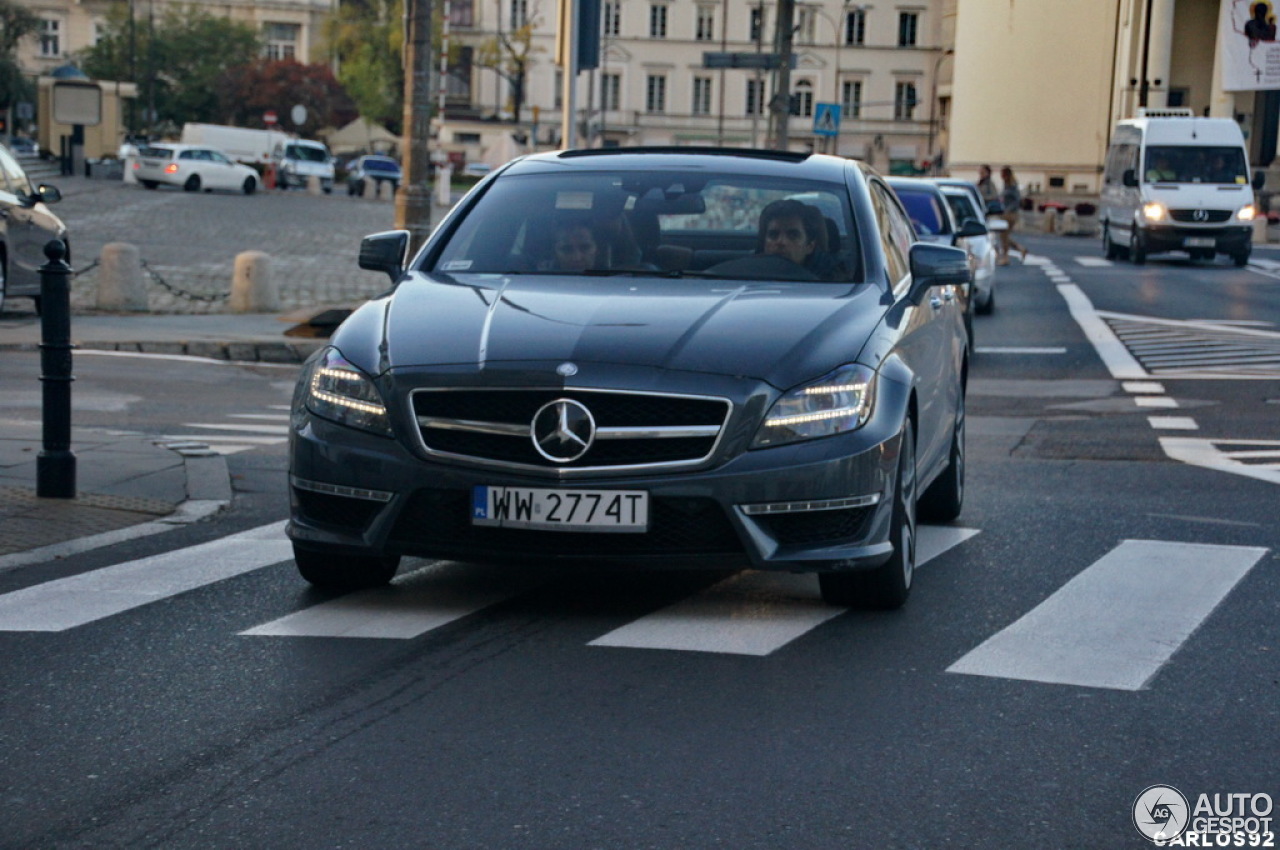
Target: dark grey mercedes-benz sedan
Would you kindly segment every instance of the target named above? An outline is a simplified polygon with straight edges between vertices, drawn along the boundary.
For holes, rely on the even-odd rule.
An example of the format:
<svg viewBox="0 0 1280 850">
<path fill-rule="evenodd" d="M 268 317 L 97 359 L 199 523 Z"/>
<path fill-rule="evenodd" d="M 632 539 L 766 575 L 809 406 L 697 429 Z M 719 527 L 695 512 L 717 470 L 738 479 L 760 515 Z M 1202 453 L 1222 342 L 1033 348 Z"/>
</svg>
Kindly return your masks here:
<svg viewBox="0 0 1280 850">
<path fill-rule="evenodd" d="M 636 148 L 540 154 L 512 161 L 475 186 L 410 260 L 403 230 L 371 235 L 361 245 L 360 266 L 389 273 L 392 290 L 358 308 L 305 365 L 292 405 L 289 536 L 302 577 L 322 587 L 352 588 L 389 582 L 404 554 L 490 562 L 528 559 L 688 568 L 738 568 L 815 572 L 828 603 L 892 609 L 906 602 L 914 571 L 917 515 L 942 522 L 958 516 L 964 496 L 967 262 L 963 250 L 920 243 L 894 192 L 865 164 L 840 158 L 770 151 L 690 148 Z"/>
</svg>

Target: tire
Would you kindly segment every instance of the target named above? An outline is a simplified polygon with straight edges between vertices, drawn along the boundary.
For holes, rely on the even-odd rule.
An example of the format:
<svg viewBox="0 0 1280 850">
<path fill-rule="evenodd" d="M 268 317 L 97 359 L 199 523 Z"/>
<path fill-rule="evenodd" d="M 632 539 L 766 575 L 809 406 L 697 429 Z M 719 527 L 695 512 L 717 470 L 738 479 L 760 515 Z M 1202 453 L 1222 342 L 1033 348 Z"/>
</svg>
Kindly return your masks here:
<svg viewBox="0 0 1280 850">
<path fill-rule="evenodd" d="M 389 583 L 397 571 L 400 558 L 396 556 L 377 557 L 348 554 L 335 550 L 314 549 L 294 543 L 293 547 L 295 564 L 301 577 L 312 585 L 326 590 L 347 591 L 381 586 Z"/>
<path fill-rule="evenodd" d="M 985 299 L 976 302 L 975 307 L 975 312 L 981 315 L 989 315 L 994 311 L 995 301 L 994 283 L 991 288 L 989 288 Z"/>
<path fill-rule="evenodd" d="M 913 424 L 909 418 L 904 424 L 901 437 L 890 532 L 894 552 L 885 563 L 873 570 L 824 573 L 818 574 L 822 599 L 829 605 L 858 607 L 879 610 L 893 610 L 901 607 L 909 596 L 914 574 L 917 530 L 917 491 L 915 441 Z"/>
<path fill-rule="evenodd" d="M 1109 225 L 1104 224 L 1103 229 L 1103 247 L 1105 259 L 1114 260 L 1118 259 L 1121 253 L 1121 247 L 1112 241 L 1110 234 Z"/>
<path fill-rule="evenodd" d="M 947 469 L 930 486 L 920 497 L 918 509 L 918 518 L 931 522 L 950 522 L 956 519 L 962 511 L 965 489 L 966 450 L 965 445 L 965 393 L 962 387 L 957 407 Z"/>
<path fill-rule="evenodd" d="M 1244 267 L 1248 262 L 1251 252 L 1250 247 L 1243 250 L 1232 254 L 1232 260 L 1237 267 Z"/>
<path fill-rule="evenodd" d="M 196 192 L 200 191 L 201 185 L 201 181 L 198 175 L 192 174 L 185 182 L 182 187 L 185 192 Z"/>
<path fill-rule="evenodd" d="M 157 181 L 149 180 L 142 180 L 141 183 L 145 189 L 150 190 L 156 190 L 159 185 Z"/>
<path fill-rule="evenodd" d="M 348 196 L 354 196 L 357 194 L 354 182 L 347 182 L 347 192 Z"/>
<path fill-rule="evenodd" d="M 1145 265 L 1147 258 L 1147 247 L 1145 239 L 1140 230 L 1141 229 L 1134 227 L 1129 251 L 1132 262 L 1136 265 Z"/>
<path fill-rule="evenodd" d="M 253 195 L 257 188 L 257 182 L 255 178 L 251 177 L 246 177 L 242 186 L 243 195 Z"/>
</svg>

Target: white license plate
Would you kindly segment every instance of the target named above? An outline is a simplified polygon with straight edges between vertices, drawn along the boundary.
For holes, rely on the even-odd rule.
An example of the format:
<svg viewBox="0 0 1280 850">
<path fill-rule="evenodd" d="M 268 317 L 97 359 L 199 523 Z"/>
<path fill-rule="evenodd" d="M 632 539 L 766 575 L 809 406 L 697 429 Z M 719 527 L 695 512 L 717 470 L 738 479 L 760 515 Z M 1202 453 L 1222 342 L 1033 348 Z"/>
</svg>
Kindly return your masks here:
<svg viewBox="0 0 1280 850">
<path fill-rule="evenodd" d="M 490 486 L 476 486 L 473 491 L 472 523 L 476 525 L 560 531 L 619 532 L 639 533 L 647 530 L 649 501 L 647 491 L 557 489 Z"/>
<path fill-rule="evenodd" d="M 1184 247 L 1193 248 L 1210 248 L 1215 247 L 1216 243 L 1215 239 L 1211 237 L 1188 237 L 1184 239 Z"/>
</svg>

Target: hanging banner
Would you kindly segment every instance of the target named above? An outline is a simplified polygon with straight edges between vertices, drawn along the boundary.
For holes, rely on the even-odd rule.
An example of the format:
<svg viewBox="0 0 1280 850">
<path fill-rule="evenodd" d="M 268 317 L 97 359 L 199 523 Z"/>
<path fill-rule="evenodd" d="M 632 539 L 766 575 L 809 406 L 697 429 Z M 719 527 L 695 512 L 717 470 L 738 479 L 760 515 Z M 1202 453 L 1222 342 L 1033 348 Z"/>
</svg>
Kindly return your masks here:
<svg viewBox="0 0 1280 850">
<path fill-rule="evenodd" d="M 1220 10 L 1219 49 L 1223 72 L 1222 88 L 1227 91 L 1280 89 L 1280 43 L 1277 39 L 1277 0 L 1223 0 Z"/>
</svg>

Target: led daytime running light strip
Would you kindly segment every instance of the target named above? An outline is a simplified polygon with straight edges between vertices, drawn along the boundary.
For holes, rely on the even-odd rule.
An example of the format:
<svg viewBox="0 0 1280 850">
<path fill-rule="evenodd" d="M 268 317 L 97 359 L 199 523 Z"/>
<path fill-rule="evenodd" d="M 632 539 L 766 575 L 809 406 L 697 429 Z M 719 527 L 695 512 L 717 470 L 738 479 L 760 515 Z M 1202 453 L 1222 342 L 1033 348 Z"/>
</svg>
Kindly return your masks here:
<svg viewBox="0 0 1280 850">
<path fill-rule="evenodd" d="M 856 417 L 861 415 L 858 408 L 847 407 L 824 411 L 766 419 L 766 425 L 773 427 L 788 426 L 804 424 L 851 416 Z"/>
<path fill-rule="evenodd" d="M 311 392 L 314 397 L 322 401 L 356 410 L 360 412 L 378 415 L 385 415 L 385 408 L 380 405 L 333 393 L 320 389 L 318 385 L 321 378 L 326 377 L 344 380 L 351 380 L 353 376 L 351 372 L 347 370 L 325 367 L 317 370 L 312 380 L 311 387 Z"/>
</svg>

